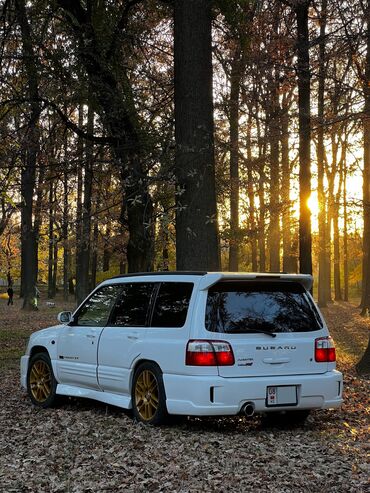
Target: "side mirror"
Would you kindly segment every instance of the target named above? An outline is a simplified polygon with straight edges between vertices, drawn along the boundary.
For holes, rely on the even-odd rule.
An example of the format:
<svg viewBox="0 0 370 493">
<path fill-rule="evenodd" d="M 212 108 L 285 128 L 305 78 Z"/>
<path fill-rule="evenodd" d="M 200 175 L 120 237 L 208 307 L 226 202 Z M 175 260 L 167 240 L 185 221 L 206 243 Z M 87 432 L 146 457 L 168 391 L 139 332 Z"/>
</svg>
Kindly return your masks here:
<svg viewBox="0 0 370 493">
<path fill-rule="evenodd" d="M 62 324 L 67 324 L 71 322 L 73 318 L 72 316 L 72 312 L 68 311 L 63 311 L 65 312 L 60 312 L 57 316 L 57 320 Z"/>
</svg>

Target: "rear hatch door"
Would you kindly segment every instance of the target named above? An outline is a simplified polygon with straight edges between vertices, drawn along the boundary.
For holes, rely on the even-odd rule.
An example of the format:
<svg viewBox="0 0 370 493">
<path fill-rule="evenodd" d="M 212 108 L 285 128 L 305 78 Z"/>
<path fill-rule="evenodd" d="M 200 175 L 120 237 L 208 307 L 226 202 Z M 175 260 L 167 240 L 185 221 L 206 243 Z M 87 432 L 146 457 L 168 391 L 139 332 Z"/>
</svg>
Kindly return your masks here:
<svg viewBox="0 0 370 493">
<path fill-rule="evenodd" d="M 315 338 L 327 335 L 327 330 L 323 324 L 311 298 L 303 286 L 298 283 L 289 281 L 222 281 L 211 287 L 208 293 L 205 322 L 207 331 L 212 332 L 210 339 L 221 339 L 229 342 L 233 348 L 235 359 L 235 366 L 219 366 L 219 375 L 225 377 L 270 376 L 323 373 L 327 371 L 327 363 L 319 363 L 315 361 Z"/>
</svg>

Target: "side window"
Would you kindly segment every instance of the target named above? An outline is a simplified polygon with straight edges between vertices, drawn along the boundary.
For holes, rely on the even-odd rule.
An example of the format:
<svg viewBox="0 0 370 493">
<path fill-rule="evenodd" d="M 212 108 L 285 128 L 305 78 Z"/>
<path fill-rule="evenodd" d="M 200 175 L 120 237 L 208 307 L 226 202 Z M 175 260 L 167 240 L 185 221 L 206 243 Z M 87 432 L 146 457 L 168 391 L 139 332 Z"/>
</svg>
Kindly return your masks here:
<svg viewBox="0 0 370 493">
<path fill-rule="evenodd" d="M 154 308 L 151 326 L 154 327 L 181 327 L 185 324 L 189 303 L 193 288 L 193 283 L 182 283 L 167 282 L 161 283 Z"/>
<path fill-rule="evenodd" d="M 83 326 L 105 326 L 108 320 L 111 310 L 118 295 L 122 288 L 121 285 L 109 285 L 101 288 L 90 297 L 81 308 L 77 314 L 77 319 L 74 323 L 74 325 Z"/>
<path fill-rule="evenodd" d="M 110 325 L 114 326 L 131 327 L 142 327 L 146 326 L 146 322 L 151 299 L 155 285 L 155 283 L 133 283 L 131 284 L 122 284 L 122 292 L 113 310 Z"/>
</svg>

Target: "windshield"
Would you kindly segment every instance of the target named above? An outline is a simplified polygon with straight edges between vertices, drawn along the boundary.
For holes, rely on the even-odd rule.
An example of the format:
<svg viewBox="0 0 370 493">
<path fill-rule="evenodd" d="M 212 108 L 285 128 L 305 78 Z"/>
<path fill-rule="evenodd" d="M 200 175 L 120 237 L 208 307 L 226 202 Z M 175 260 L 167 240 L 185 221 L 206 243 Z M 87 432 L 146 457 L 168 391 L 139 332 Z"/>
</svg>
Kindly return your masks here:
<svg viewBox="0 0 370 493">
<path fill-rule="evenodd" d="M 317 330 L 321 329 L 321 321 L 314 305 L 304 289 L 300 284 L 293 282 L 273 282 L 269 281 L 263 282 L 237 282 L 221 282 L 210 288 L 208 293 L 205 323 L 206 329 L 212 332 L 239 333 L 268 332 L 273 333 L 280 332 L 304 332 Z"/>
</svg>

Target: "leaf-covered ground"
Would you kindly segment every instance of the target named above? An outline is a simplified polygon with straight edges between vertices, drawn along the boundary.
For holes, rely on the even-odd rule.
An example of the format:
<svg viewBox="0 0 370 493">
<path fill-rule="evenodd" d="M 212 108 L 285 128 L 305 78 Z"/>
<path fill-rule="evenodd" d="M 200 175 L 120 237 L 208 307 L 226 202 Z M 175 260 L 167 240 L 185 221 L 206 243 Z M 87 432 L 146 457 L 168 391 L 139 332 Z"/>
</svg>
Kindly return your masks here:
<svg viewBox="0 0 370 493">
<path fill-rule="evenodd" d="M 0 491 L 5 493 L 42 492 L 144 492 L 148 491 L 183 492 L 213 491 L 268 492 L 369 492 L 370 469 L 368 461 L 370 449 L 369 436 L 369 381 L 356 376 L 352 366 L 365 347 L 369 322 L 359 317 L 355 306 L 343 303 L 331 306 L 324 312 L 338 348 L 339 367 L 345 374 L 345 402 L 341 410 L 313 412 L 303 427 L 266 428 L 257 417 L 247 419 L 238 417 L 211 419 L 192 418 L 171 426 L 159 428 L 146 427 L 133 422 L 129 414 L 116 408 L 85 400 L 65 400 L 57 409 L 43 410 L 34 408 L 19 386 L 18 358 L 23 351 L 30 332 L 54 323 L 56 312 L 69 307 L 61 302 L 51 309 L 41 302 L 41 310 L 36 313 L 22 313 L 17 299 L 15 306 L 8 308 L 5 300 L 0 301 Z"/>
</svg>

